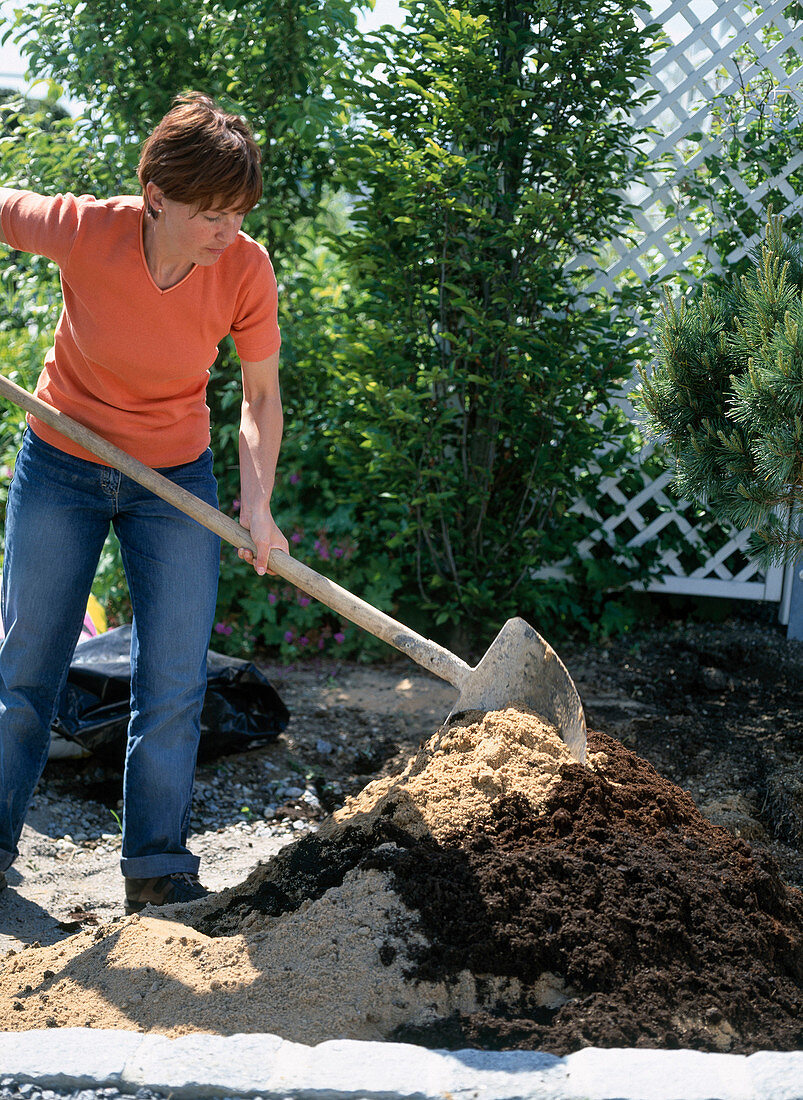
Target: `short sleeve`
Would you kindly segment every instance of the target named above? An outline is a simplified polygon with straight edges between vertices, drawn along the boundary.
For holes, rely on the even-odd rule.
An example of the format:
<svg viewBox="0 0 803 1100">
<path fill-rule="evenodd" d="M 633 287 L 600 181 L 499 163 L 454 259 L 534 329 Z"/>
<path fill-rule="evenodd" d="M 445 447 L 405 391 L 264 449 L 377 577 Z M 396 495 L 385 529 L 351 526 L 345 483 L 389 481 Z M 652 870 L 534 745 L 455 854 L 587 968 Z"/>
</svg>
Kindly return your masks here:
<svg viewBox="0 0 803 1100">
<path fill-rule="evenodd" d="M 52 260 L 62 268 L 66 265 L 78 231 L 81 205 L 92 200 L 88 195 L 78 199 L 72 194 L 60 194 L 50 197 L 23 190 L 0 189 L 2 229 L 9 246 L 17 250 L 44 256 Z"/>
<path fill-rule="evenodd" d="M 280 349 L 281 340 L 278 318 L 278 290 L 274 272 L 267 250 L 248 239 L 253 246 L 251 262 L 248 266 L 248 277 L 244 280 L 237 304 L 236 315 L 231 327 L 231 334 L 240 359 L 249 362 L 257 362 L 267 358 Z"/>
</svg>

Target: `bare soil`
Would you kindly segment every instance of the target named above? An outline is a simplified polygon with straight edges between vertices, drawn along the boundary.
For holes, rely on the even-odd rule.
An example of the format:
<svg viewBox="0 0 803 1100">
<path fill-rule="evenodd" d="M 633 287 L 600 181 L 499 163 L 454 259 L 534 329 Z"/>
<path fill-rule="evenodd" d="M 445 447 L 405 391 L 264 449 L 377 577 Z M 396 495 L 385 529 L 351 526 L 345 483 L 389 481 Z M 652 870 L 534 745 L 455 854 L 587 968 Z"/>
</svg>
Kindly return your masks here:
<svg viewBox="0 0 803 1100">
<path fill-rule="evenodd" d="M 536 1047 L 562 1052 L 584 1045 L 682 1045 L 714 1050 L 792 1049 L 800 1045 L 803 900 L 801 741 L 803 726 L 803 644 L 787 642 L 781 630 L 754 613 L 722 624 L 669 625 L 600 647 L 563 647 L 562 655 L 584 699 L 596 763 L 590 771 L 564 762 L 559 783 L 537 737 L 528 763 L 509 751 L 510 736 L 493 727 L 478 741 L 460 729 L 423 750 L 451 707 L 453 690 L 408 666 L 308 665 L 265 669 L 294 717 L 279 741 L 200 765 L 199 787 L 232 792 L 232 821 L 196 833 L 192 846 L 202 855 L 204 880 L 221 893 L 201 905 L 123 921 L 114 837 L 71 844 L 47 829 L 60 799 L 71 806 L 90 793 L 89 822 L 116 805 L 118 775 L 93 761 L 51 762 L 9 888 L 0 902 L 0 945 L 15 951 L 3 962 L 5 1002 L 17 977 L 22 984 L 5 1006 L 4 1028 L 84 1024 L 171 1032 L 177 1020 L 173 996 L 192 988 L 196 1017 L 181 1021 L 184 1029 L 228 1032 L 237 1020 L 305 1042 L 327 1037 L 400 1038 L 439 1046 Z M 266 776 L 297 776 L 283 804 L 270 803 L 269 821 L 258 818 Z M 325 828 L 286 848 L 333 810 Z M 469 788 L 449 762 L 462 754 Z M 465 814 L 468 789 L 485 795 Z M 439 779 L 427 778 L 435 755 Z M 123 976 L 125 998 L 112 983 Z"/>
</svg>

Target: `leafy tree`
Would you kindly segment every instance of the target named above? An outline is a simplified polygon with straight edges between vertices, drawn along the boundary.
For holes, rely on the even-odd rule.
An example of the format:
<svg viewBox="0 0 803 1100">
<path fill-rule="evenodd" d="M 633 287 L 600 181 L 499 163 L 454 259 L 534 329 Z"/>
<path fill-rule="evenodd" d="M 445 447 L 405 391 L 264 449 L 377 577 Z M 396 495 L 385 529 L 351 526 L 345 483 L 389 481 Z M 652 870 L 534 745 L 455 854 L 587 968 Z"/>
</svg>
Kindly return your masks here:
<svg viewBox="0 0 803 1100">
<path fill-rule="evenodd" d="M 783 218 L 769 217 L 764 242 L 749 272 L 717 292 L 707 287 L 697 296 L 681 299 L 679 306 L 667 298 L 658 327 L 658 359 L 651 374 L 642 373 L 641 401 L 654 431 L 665 435 L 676 464 L 675 486 L 679 494 L 701 502 L 739 529 L 754 528 L 750 550 L 762 561 L 794 559 L 803 547 L 803 539 L 788 522 L 803 503 L 803 248 L 783 233 Z"/>
<path fill-rule="evenodd" d="M 639 97 L 633 87 L 648 68 L 652 28 L 638 29 L 629 0 L 541 0 L 521 2 L 410 0 L 405 28 L 380 33 L 368 48 L 369 71 L 351 143 L 340 160 L 342 180 L 355 194 L 352 232 L 332 243 L 345 262 L 355 297 L 337 357 L 344 388 L 339 421 L 326 427 L 342 493 L 354 500 L 362 527 L 385 536 L 409 562 L 410 603 L 472 629 L 519 609 L 546 615 L 551 597 L 533 571 L 569 556 L 585 530 L 581 516 L 568 511 L 579 492 L 594 496 L 599 479 L 614 468 L 629 428 L 613 398 L 634 367 L 634 340 L 621 301 L 583 294 L 583 273 L 572 273 L 573 260 L 585 253 L 590 268 L 603 241 L 628 220 L 621 188 L 638 171 L 638 136 L 628 118 Z M 592 460 L 604 442 L 610 449 L 593 474 Z"/>
<path fill-rule="evenodd" d="M 68 118 L 69 114 L 57 101 L 57 97 L 52 96 L 42 100 L 23 94 L 12 88 L 0 88 L 0 104 L 5 108 L 2 119 L 2 131 L 4 135 L 15 132 L 20 123 L 20 118 L 34 114 L 40 115 L 42 129 L 51 129 L 54 122 Z"/>
</svg>

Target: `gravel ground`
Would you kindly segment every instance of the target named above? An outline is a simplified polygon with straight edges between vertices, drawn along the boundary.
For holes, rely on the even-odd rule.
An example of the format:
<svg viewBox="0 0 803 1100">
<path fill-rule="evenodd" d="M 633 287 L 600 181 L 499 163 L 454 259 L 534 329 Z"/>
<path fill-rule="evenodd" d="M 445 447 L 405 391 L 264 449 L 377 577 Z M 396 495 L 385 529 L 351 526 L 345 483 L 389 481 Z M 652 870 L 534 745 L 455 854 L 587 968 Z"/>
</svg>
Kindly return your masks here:
<svg viewBox="0 0 803 1100">
<path fill-rule="evenodd" d="M 18 1084 L 11 1078 L 2 1078 L 0 1082 L 0 1099 L 5 1100 L 169 1100 L 165 1095 L 142 1087 L 135 1093 L 122 1093 L 115 1088 L 85 1089 L 70 1091 L 58 1091 L 50 1089 L 42 1089 L 32 1084 Z M 255 1097 L 249 1097 L 248 1100 L 260 1100 Z M 236 1098 L 227 1098 L 227 1100 L 236 1100 Z"/>
</svg>

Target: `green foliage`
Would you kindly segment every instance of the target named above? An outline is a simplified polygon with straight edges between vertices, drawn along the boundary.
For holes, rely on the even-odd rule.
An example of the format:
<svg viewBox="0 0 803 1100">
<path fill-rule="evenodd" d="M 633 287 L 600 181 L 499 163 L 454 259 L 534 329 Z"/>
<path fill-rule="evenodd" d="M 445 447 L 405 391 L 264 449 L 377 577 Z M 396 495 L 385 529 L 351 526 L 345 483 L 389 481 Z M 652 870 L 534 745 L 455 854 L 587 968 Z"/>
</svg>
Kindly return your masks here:
<svg viewBox="0 0 803 1100">
<path fill-rule="evenodd" d="M 513 612 L 552 618 L 557 605 L 534 575 L 537 568 L 572 556 L 589 523 L 570 509 L 577 492 L 594 494 L 591 460 L 602 443 L 622 445 L 630 429 L 613 398 L 633 369 L 637 345 L 620 300 L 584 297 L 570 263 L 584 253 L 590 268 L 601 242 L 628 220 L 620 187 L 637 172 L 637 136 L 627 118 L 636 101 L 635 84 L 648 68 L 650 33 L 637 30 L 630 3 L 594 2 L 492 4 L 466 0 L 447 7 L 436 0 L 413 0 L 405 30 L 388 30 L 371 40 L 367 81 L 351 143 L 340 158 L 341 180 L 356 195 L 351 233 L 333 242 L 348 271 L 353 300 L 339 354 L 346 403 L 338 411 L 339 447 L 329 456 L 362 529 L 392 531 L 391 547 L 402 556 L 408 574 L 405 613 L 420 609 L 442 626 L 482 632 Z"/>
<path fill-rule="evenodd" d="M 800 243 L 783 234 L 783 218 L 769 216 L 763 245 L 750 271 L 718 294 L 705 287 L 701 294 L 676 305 L 667 297 L 659 327 L 659 358 L 650 377 L 642 372 L 641 401 L 654 432 L 665 434 L 676 463 L 675 487 L 681 495 L 703 502 L 713 512 L 739 529 L 755 528 L 750 551 L 762 561 L 793 559 L 803 546 L 803 540 L 789 524 L 790 511 L 795 514 L 803 502 L 803 253 Z"/>
<path fill-rule="evenodd" d="M 81 134 L 118 160 L 122 177 L 112 193 L 139 193 L 135 170 L 140 143 L 168 109 L 175 93 L 190 88 L 209 93 L 225 107 L 247 115 L 264 157 L 265 198 L 250 220 L 251 231 L 278 257 L 292 237 L 297 218 L 315 213 L 323 185 L 331 173 L 330 146 L 343 120 L 347 44 L 356 32 L 355 4 L 346 0 L 223 0 L 199 4 L 193 0 L 93 0 L 32 0 L 16 9 L 12 32 L 34 73 L 68 84 L 72 94 L 86 102 L 88 108 L 80 124 Z"/>
<path fill-rule="evenodd" d="M 734 262 L 732 253 L 762 233 L 768 208 L 783 209 L 788 205 L 790 191 L 799 195 L 803 189 L 803 167 L 795 163 L 803 140 L 803 118 L 796 75 L 802 60 L 793 47 L 780 52 L 778 48 L 784 39 L 784 30 L 773 21 L 760 20 L 758 33 L 764 47 L 775 49 L 773 68 L 758 69 L 756 53 L 750 40 L 737 48 L 728 69 L 722 69 L 721 78 L 731 88 L 735 71 L 738 89 L 714 97 L 707 133 L 687 134 L 684 140 L 689 158 L 701 149 L 698 165 L 682 178 L 678 200 L 685 209 L 684 215 L 706 234 L 711 253 L 729 274 L 742 274 L 750 268 L 750 258 Z M 803 6 L 796 3 L 786 5 L 781 18 L 787 26 L 797 26 L 803 18 Z M 787 229 L 795 233 L 801 224 L 801 214 L 796 211 L 790 218 Z M 717 281 L 709 270 L 696 270 L 694 277 Z M 752 3 L 746 5 L 752 17 L 761 13 L 762 8 Z"/>
<path fill-rule="evenodd" d="M 44 335 L 34 338 L 19 329 L 0 328 L 0 360 L 3 364 L 3 374 L 24 388 L 33 389 L 41 367 L 41 361 L 49 343 Z M 2 472 L 0 479 L 0 503 L 4 511 L 9 481 L 17 452 L 21 443 L 25 425 L 25 416 L 21 410 L 5 407 L 0 424 L 0 465 Z"/>
</svg>

